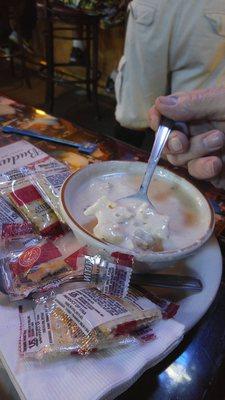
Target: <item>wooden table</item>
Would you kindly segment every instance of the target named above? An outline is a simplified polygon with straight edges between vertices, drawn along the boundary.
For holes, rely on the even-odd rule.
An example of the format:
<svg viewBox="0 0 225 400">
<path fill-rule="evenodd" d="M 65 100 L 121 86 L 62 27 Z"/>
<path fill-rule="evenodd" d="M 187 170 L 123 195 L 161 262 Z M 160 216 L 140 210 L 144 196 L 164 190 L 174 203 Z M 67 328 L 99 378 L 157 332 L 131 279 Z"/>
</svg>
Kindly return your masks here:
<svg viewBox="0 0 225 400">
<path fill-rule="evenodd" d="M 199 323 L 187 334 L 179 347 L 168 357 L 155 367 L 148 371 L 127 391 L 120 396 L 117 400 L 135 400 L 140 397 L 144 400 L 203 400 L 213 399 L 220 400 L 225 398 L 225 384 L 224 380 L 225 366 L 225 282 L 224 276 L 216 298 L 209 310 Z M 145 152 L 113 139 L 98 135 L 60 119 L 47 119 L 43 111 L 15 103 L 11 105 L 13 114 L 1 116 L 0 125 L 8 121 L 21 128 L 34 130 L 54 136 L 61 137 L 79 142 L 88 141 L 98 143 L 98 148 L 92 155 L 88 156 L 79 153 L 74 150 L 61 145 L 57 145 L 31 139 L 27 139 L 45 151 L 59 159 L 70 164 L 74 170 L 90 163 L 113 159 L 146 161 L 147 156 Z M 225 234 L 225 192 L 214 188 L 206 183 L 199 185 L 198 185 L 212 202 L 217 211 L 216 234 L 221 245 L 222 252 L 224 252 Z M 6 136 L 0 132 L 0 146 L 11 143 L 22 138 L 11 135 Z M 173 376 L 169 371 L 174 365 L 180 373 Z M 186 175 L 186 170 L 178 170 L 179 175 Z M 0 99 L 0 111 L 1 109 L 1 97 Z M 189 379 L 184 378 L 188 375 Z"/>
</svg>

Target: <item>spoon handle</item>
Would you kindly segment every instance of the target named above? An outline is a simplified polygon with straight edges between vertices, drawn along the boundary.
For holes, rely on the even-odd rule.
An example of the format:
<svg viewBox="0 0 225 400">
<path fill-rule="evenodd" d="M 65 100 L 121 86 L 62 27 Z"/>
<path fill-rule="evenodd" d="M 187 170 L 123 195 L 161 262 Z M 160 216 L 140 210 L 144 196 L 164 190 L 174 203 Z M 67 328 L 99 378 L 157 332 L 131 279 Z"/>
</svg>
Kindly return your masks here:
<svg viewBox="0 0 225 400">
<path fill-rule="evenodd" d="M 148 187 L 156 167 L 160 157 L 163 149 L 175 122 L 165 117 L 161 117 L 161 119 L 159 127 L 155 135 L 155 138 L 151 153 L 148 162 L 147 168 L 140 188 L 140 192 L 145 195 L 147 195 Z"/>
</svg>

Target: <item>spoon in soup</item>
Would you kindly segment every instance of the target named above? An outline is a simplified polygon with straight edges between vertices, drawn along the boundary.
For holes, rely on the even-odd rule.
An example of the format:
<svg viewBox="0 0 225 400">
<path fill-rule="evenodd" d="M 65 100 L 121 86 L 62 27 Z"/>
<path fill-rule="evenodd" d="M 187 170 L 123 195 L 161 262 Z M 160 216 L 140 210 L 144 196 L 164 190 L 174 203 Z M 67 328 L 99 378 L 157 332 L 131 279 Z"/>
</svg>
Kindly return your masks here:
<svg viewBox="0 0 225 400">
<path fill-rule="evenodd" d="M 148 194 L 148 189 L 154 172 L 159 160 L 164 147 L 169 136 L 175 123 L 171 120 L 165 117 L 161 117 L 160 125 L 155 135 L 155 138 L 151 153 L 148 162 L 146 170 L 141 184 L 139 189 L 136 193 L 119 199 L 117 202 L 123 202 L 129 200 L 129 204 L 133 199 L 136 203 L 140 201 L 143 203 L 147 203 L 147 206 L 155 211 L 155 207 L 149 199 Z"/>
</svg>

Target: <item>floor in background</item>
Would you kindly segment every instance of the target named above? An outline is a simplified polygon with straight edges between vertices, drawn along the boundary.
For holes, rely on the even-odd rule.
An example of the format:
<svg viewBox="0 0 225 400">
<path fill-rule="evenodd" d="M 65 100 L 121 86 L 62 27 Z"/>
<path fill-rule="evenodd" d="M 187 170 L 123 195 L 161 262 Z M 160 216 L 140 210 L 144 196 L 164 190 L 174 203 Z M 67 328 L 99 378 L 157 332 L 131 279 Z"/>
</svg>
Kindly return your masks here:
<svg viewBox="0 0 225 400">
<path fill-rule="evenodd" d="M 94 107 L 92 103 L 88 102 L 85 91 L 81 88 L 77 87 L 73 88 L 64 87 L 55 85 L 55 103 L 53 115 L 67 119 L 83 127 L 105 135 L 116 137 L 129 143 L 145 149 L 149 149 L 152 143 L 152 135 L 147 135 L 143 143 L 140 138 L 146 135 L 142 132 L 136 132 L 121 128 L 116 122 L 114 117 L 115 105 L 115 99 L 102 91 L 99 95 L 99 102 L 101 118 L 97 120 Z M 9 68 L 9 64 L 4 61 L 0 60 L 0 93 L 4 94 L 17 100 L 23 103 L 47 110 L 45 104 L 45 80 L 41 78 L 35 73 L 31 73 L 31 89 L 26 86 L 22 79 L 13 77 Z"/>
</svg>

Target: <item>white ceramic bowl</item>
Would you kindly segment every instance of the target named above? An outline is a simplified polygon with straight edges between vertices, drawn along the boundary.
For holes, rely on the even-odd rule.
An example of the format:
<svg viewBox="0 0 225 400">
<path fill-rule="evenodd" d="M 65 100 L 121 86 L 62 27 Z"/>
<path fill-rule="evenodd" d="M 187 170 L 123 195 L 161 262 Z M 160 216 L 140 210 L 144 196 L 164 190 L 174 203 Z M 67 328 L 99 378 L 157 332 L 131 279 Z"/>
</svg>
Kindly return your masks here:
<svg viewBox="0 0 225 400">
<path fill-rule="evenodd" d="M 186 190 L 196 203 L 202 221 L 204 220 L 203 230 L 200 237 L 194 239 L 192 244 L 181 249 L 158 252 L 144 252 L 137 253 L 126 249 L 122 249 L 120 246 L 107 243 L 97 238 L 83 227 L 79 221 L 82 207 L 76 200 L 81 198 L 82 191 L 87 183 L 96 178 L 118 174 L 118 176 L 122 174 L 143 176 L 144 172 L 146 168 L 146 164 L 141 162 L 117 161 L 107 161 L 90 165 L 74 173 L 65 181 L 61 190 L 60 203 L 61 210 L 63 217 L 74 233 L 77 239 L 83 243 L 104 251 L 110 254 L 115 251 L 123 251 L 126 253 L 134 254 L 136 260 L 149 265 L 154 268 L 165 267 L 165 263 L 167 264 L 186 257 L 192 254 L 206 242 L 213 233 L 214 225 L 214 213 L 208 202 L 200 191 L 193 185 L 189 181 L 162 167 L 157 167 L 154 173 L 167 181 L 181 185 L 182 189 Z M 91 205 L 96 199 L 88 199 Z M 99 192 L 97 198 L 101 197 L 101 193 Z"/>
</svg>

